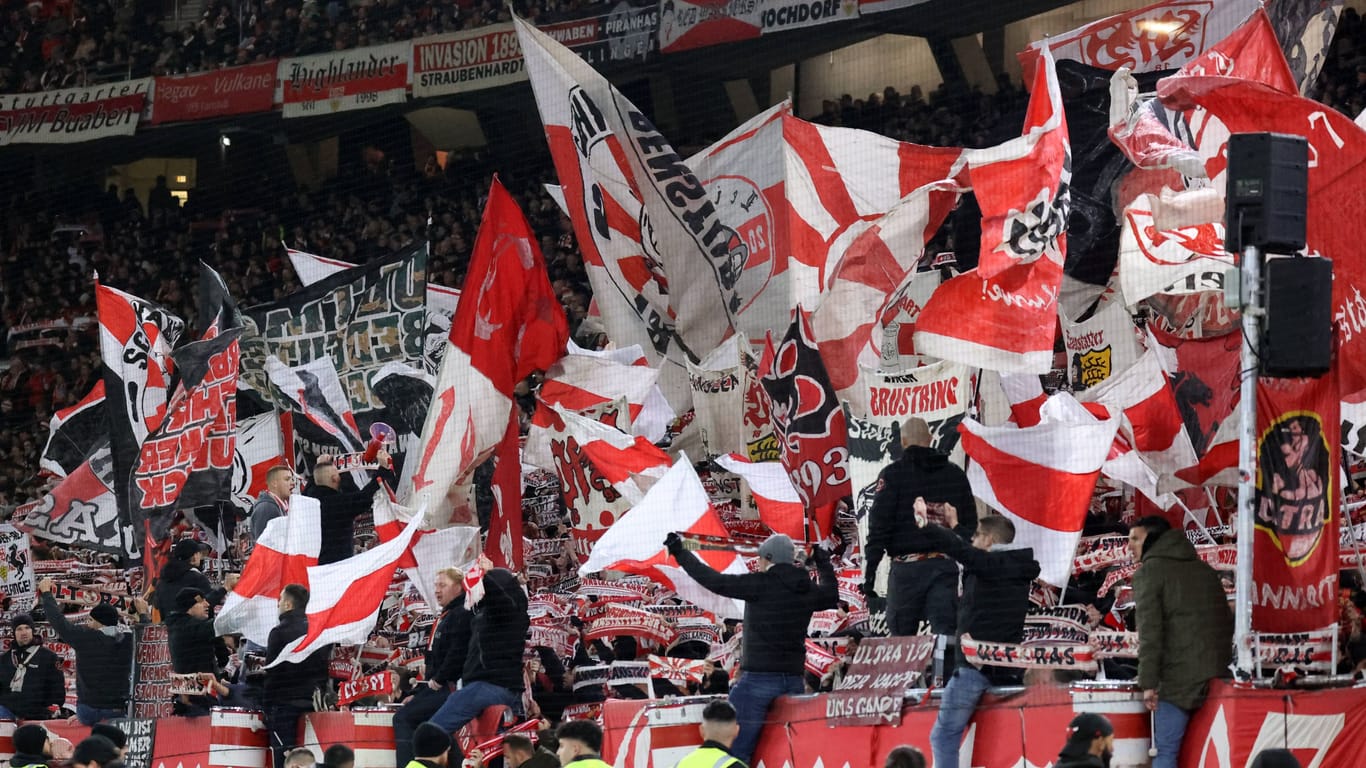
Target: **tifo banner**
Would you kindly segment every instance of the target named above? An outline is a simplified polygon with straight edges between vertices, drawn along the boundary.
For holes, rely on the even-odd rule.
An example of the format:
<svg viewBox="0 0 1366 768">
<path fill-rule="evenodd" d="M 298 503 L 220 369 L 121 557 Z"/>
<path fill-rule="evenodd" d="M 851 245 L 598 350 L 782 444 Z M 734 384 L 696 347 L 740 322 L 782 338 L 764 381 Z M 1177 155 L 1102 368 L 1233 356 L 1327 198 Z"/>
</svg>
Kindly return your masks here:
<svg viewBox="0 0 1366 768">
<path fill-rule="evenodd" d="M 759 11 L 763 34 L 819 25 L 842 20 L 851 20 L 857 18 L 859 13 L 859 0 L 760 0 Z"/>
<path fill-rule="evenodd" d="M 657 50 L 657 32 L 659 25 L 660 11 L 658 3 L 654 0 L 643 3 L 637 0 L 634 4 L 620 0 L 605 14 L 549 24 L 538 25 L 540 29 L 553 39 L 569 48 L 591 65 L 600 66 L 629 61 L 642 61 Z"/>
<path fill-rule="evenodd" d="M 738 453 L 753 461 L 777 461 L 780 456 L 780 449 L 768 411 L 768 398 L 760 391 L 756 373 L 758 360 L 752 355 L 749 343 L 741 334 L 721 345 L 699 365 L 687 364 L 697 424 L 703 432 L 704 445 L 709 455 Z"/>
<path fill-rule="evenodd" d="M 173 669 L 170 655 L 168 630 L 164 624 L 137 625 L 134 629 L 135 646 L 134 675 L 132 690 L 132 716 L 136 718 L 168 718 L 172 716 L 171 677 Z"/>
<path fill-rule="evenodd" d="M 826 714 L 833 726 L 896 724 L 900 722 L 903 700 L 908 690 L 918 686 L 933 656 L 934 639 L 928 635 L 911 637 L 869 638 L 860 643 L 850 660 L 850 665 L 835 691 L 826 698 Z"/>
<path fill-rule="evenodd" d="M 1257 423 L 1258 445 L 1256 528 L 1253 565 L 1253 630 L 1264 632 L 1302 632 L 1324 627 L 1338 619 L 1337 586 L 1339 559 L 1337 492 L 1340 447 L 1338 430 L 1340 402 L 1336 390 L 1336 377 L 1330 375 L 1315 379 L 1260 379 L 1257 394 Z"/>
<path fill-rule="evenodd" d="M 662 0 L 659 23 L 659 46 L 662 53 L 673 53 L 703 47 L 757 38 L 761 33 L 760 0 L 700 0 L 696 3 L 685 0 Z"/>
<path fill-rule="evenodd" d="M 30 610 L 34 602 L 36 584 L 28 535 L 9 524 L 0 524 L 0 593 L 10 600 L 12 608 L 16 610 Z"/>
<path fill-rule="evenodd" d="M 121 518 L 112 488 L 114 473 L 110 448 L 107 444 L 39 500 L 19 507 L 14 516 L 22 529 L 46 540 L 67 545 L 74 544 L 134 560 L 139 559 L 142 537 L 135 533 L 131 523 Z"/>
<path fill-rule="evenodd" d="M 413 96 L 420 98 L 501 86 L 522 81 L 527 77 L 519 43 L 513 25 L 509 23 L 413 41 Z"/>
<path fill-rule="evenodd" d="M 1068 376 L 1074 392 L 1093 387 L 1110 378 L 1111 374 L 1125 370 L 1134 363 L 1142 352 L 1131 316 L 1118 299 L 1103 299 L 1097 311 L 1085 320 L 1075 323 L 1060 317 L 1063 338 L 1068 359 Z"/>
<path fill-rule="evenodd" d="M 29 143 L 73 143 L 114 136 L 126 136 L 134 133 L 153 83 L 152 77 L 116 83 L 35 93 L 0 95 L 0 146 Z"/>
<path fill-rule="evenodd" d="M 341 376 L 351 409 L 358 415 L 381 407 L 370 390 L 371 379 L 390 360 L 420 368 L 423 364 L 425 326 L 426 250 L 420 246 L 326 278 L 275 303 L 248 308 L 249 328 L 242 340 L 243 379 L 260 392 L 269 392 L 262 360 L 270 354 L 292 368 L 323 358 L 330 359 Z M 333 403 L 339 409 L 348 404 Z"/>
<path fill-rule="evenodd" d="M 152 101 L 151 124 L 197 120 L 209 118 L 270 111 L 273 104 L 278 61 L 271 60 L 245 66 L 228 68 L 199 74 L 156 78 Z"/>
<path fill-rule="evenodd" d="M 277 76 L 282 84 L 282 111 L 285 118 L 307 117 L 405 102 L 412 46 L 409 41 L 391 44 L 281 60 Z"/>
</svg>

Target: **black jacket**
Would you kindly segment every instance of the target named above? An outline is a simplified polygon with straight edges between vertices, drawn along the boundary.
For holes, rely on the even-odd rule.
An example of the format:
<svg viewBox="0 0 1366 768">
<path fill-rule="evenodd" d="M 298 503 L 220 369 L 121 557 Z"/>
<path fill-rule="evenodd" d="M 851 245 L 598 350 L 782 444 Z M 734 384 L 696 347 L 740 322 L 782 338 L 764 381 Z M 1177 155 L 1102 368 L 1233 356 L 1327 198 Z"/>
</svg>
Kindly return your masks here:
<svg viewBox="0 0 1366 768">
<path fill-rule="evenodd" d="M 42 646 L 41 641 L 35 637 L 33 644 L 23 649 L 13 647 L 0 658 L 0 703 L 22 720 L 48 719 L 51 715 L 50 706 L 63 704 L 65 697 L 65 679 L 59 667 L 59 659 L 53 652 Z M 17 691 L 11 690 L 10 685 L 16 671 L 16 655 L 26 656 L 30 649 L 36 649 L 24 664 L 27 668 L 21 689 Z"/>
<path fill-rule="evenodd" d="M 158 580 L 153 599 L 154 605 L 160 613 L 162 623 L 167 621 L 169 616 L 178 611 L 175 598 L 183 588 L 198 588 L 212 604 L 220 604 L 226 593 L 220 588 L 213 588 L 208 578 L 197 569 L 191 567 L 189 562 L 173 558 L 166 563 Z"/>
<path fill-rule="evenodd" d="M 115 709 L 123 708 L 128 700 L 135 641 L 132 633 L 122 626 L 97 630 L 89 627 L 74 625 L 66 619 L 55 599 L 50 593 L 43 593 L 42 604 L 45 615 L 61 639 L 72 647 L 76 655 L 76 680 L 78 701 L 88 707 Z"/>
<path fill-rule="evenodd" d="M 680 566 L 705 589 L 722 596 L 745 601 L 743 624 L 741 670 L 751 672 L 803 675 L 805 666 L 807 629 L 813 612 L 838 607 L 838 590 L 836 577 L 828 557 L 817 560 L 818 582 L 813 583 L 806 569 L 790 564 L 774 564 L 765 571 L 745 574 L 721 574 L 709 567 L 689 551 L 679 550 L 673 553 Z"/>
<path fill-rule="evenodd" d="M 181 674 L 205 672 L 214 673 L 218 671 L 216 648 L 217 640 L 213 619 L 201 619 L 195 618 L 184 612 L 177 611 L 165 619 L 169 638 L 169 649 L 174 673 Z"/>
<path fill-rule="evenodd" d="M 901 457 L 884 468 L 879 475 L 877 491 L 869 516 L 866 553 L 865 582 L 870 588 L 884 554 L 895 557 L 908 554 L 937 551 L 915 520 L 914 500 L 922 496 L 926 502 L 949 502 L 956 508 L 959 523 L 955 530 L 965 543 L 971 540 L 977 524 L 976 506 L 969 482 L 963 470 L 950 462 L 947 456 L 931 448 L 912 446 L 905 450 Z"/>
<path fill-rule="evenodd" d="M 514 691 L 523 691 L 523 656 L 530 624 L 527 597 L 515 575 L 506 569 L 494 568 L 486 572 L 483 577 L 484 598 L 475 606 L 471 622 L 471 641 L 461 677 L 464 683 L 483 681 Z"/>
<path fill-rule="evenodd" d="M 1064 756 L 1060 755 L 1058 760 L 1053 764 L 1052 768 L 1107 768 L 1106 763 L 1098 756 L 1088 754 L 1072 756 Z"/>
<path fill-rule="evenodd" d="M 10 758 L 9 765 L 13 768 L 26 768 L 32 766 L 36 767 L 47 768 L 48 762 L 52 758 L 18 753 Z"/>
<path fill-rule="evenodd" d="M 1030 605 L 1029 598 L 1031 584 L 1039 575 L 1040 569 L 1030 548 L 1011 548 L 999 547 L 986 551 L 968 545 L 952 532 L 939 526 L 926 526 L 925 531 L 940 550 L 963 565 L 963 593 L 959 603 L 958 632 L 979 640 L 1016 644 L 1023 640 L 1025 618 Z M 985 666 L 980 670 L 996 685 L 1015 684 L 1021 679 L 1020 670 Z M 967 664 L 959 649 L 958 664 Z"/>
<path fill-rule="evenodd" d="M 301 662 L 288 662 L 266 670 L 263 688 L 265 703 L 272 705 L 288 703 L 311 708 L 313 693 L 327 682 L 331 646 L 327 645 L 317 650 Z M 308 622 L 305 609 L 297 608 L 280 615 L 279 623 L 269 633 L 265 663 L 269 666 L 290 642 L 307 634 Z"/>
<path fill-rule="evenodd" d="M 338 562 L 354 555 L 354 519 L 371 510 L 374 494 L 379 488 L 379 481 L 382 477 L 392 487 L 397 487 L 397 479 L 391 470 L 379 470 L 374 478 L 357 492 L 344 492 L 314 483 L 303 494 L 316 499 L 320 502 L 321 540 L 319 554 L 319 565 Z"/>
<path fill-rule="evenodd" d="M 472 613 L 463 605 L 463 594 L 445 608 L 433 628 L 430 643 L 425 655 L 425 675 L 442 686 L 460 680 L 470 648 Z"/>
</svg>

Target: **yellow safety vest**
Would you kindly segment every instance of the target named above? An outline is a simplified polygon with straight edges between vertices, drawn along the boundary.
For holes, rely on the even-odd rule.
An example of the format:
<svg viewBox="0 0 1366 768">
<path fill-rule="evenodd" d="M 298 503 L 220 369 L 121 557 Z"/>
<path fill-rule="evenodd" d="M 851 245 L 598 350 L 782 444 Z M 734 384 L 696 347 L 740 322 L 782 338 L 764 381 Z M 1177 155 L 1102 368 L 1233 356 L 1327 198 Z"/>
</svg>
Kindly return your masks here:
<svg viewBox="0 0 1366 768">
<path fill-rule="evenodd" d="M 573 768 L 612 768 L 612 765 L 598 758 L 579 758 L 572 761 L 567 765 Z"/>
<path fill-rule="evenodd" d="M 715 747 L 702 747 L 687 755 L 677 764 L 676 768 L 745 768 L 745 764 L 737 758 L 723 750 Z"/>
</svg>

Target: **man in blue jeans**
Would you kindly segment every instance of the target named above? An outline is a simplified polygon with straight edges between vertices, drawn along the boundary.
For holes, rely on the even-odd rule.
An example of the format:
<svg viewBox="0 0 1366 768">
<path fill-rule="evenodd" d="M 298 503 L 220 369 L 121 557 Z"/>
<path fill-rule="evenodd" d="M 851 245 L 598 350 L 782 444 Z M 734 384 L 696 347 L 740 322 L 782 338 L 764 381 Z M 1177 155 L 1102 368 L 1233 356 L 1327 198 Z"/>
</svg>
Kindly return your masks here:
<svg viewBox="0 0 1366 768">
<path fill-rule="evenodd" d="M 974 639 L 1006 643 L 1022 642 L 1031 584 L 1041 571 L 1030 548 L 1013 546 L 1015 530 L 1010 520 L 998 515 L 980 518 L 970 547 L 950 529 L 957 525 L 956 509 L 949 503 L 944 508 L 947 528 L 932 524 L 925 526 L 924 534 L 935 541 L 938 549 L 960 563 L 963 568 L 963 592 L 959 602 L 958 630 Z M 981 697 L 991 686 L 1019 684 L 1021 677 L 1020 670 L 992 666 L 974 667 L 963 656 L 960 643 L 956 667 L 944 691 L 930 739 L 936 768 L 959 766 L 959 754 L 962 737 Z M 925 502 L 918 497 L 914 503 L 918 513 Z"/>
<path fill-rule="evenodd" d="M 837 607 L 838 586 L 828 552 L 818 546 L 811 551 L 819 579 L 813 584 L 806 568 L 796 565 L 793 541 L 781 533 L 767 538 L 759 548 L 759 571 L 743 574 L 719 574 L 686 549 L 678 533 L 670 533 L 664 545 L 686 573 L 707 590 L 722 596 L 745 601 L 739 681 L 731 688 L 729 699 L 736 712 L 739 730 L 729 754 L 749 765 L 771 702 L 782 695 L 804 694 L 805 641 L 812 613 Z"/>
<path fill-rule="evenodd" d="M 524 686 L 522 662 L 530 624 L 527 597 L 515 575 L 507 569 L 488 567 L 492 564 L 481 555 L 480 564 L 485 570 L 478 586 L 471 586 L 467 575 L 466 591 L 474 605 L 470 626 L 471 635 L 461 677 L 462 687 L 448 696 L 429 721 L 451 735 L 489 707 L 503 705 L 519 713 Z M 453 752 L 452 763 L 456 762 Z"/>
</svg>

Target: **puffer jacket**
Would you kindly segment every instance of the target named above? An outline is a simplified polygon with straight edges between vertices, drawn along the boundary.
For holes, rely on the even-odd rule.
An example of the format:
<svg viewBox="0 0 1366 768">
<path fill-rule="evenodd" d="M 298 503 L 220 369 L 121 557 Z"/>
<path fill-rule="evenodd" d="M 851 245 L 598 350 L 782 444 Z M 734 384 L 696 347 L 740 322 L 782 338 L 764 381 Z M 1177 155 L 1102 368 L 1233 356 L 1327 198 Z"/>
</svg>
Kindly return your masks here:
<svg viewBox="0 0 1366 768">
<path fill-rule="evenodd" d="M 876 495 L 868 516 L 869 524 L 866 549 L 868 587 L 872 587 L 872 580 L 884 555 L 892 557 L 916 553 L 939 551 L 917 522 L 914 513 L 914 501 L 918 496 L 931 503 L 952 503 L 958 515 L 958 525 L 955 530 L 965 542 L 971 539 L 977 523 L 976 507 L 970 484 L 963 470 L 950 462 L 946 455 L 927 447 L 912 446 L 907 448 L 901 457 L 884 468 L 879 475 Z"/>
<path fill-rule="evenodd" d="M 1232 659 L 1233 618 L 1221 580 L 1213 568 L 1201 560 L 1189 540 L 1178 531 L 1167 531 L 1145 541 L 1140 566 L 1133 578 L 1137 628 L 1139 636 L 1138 683 L 1143 690 L 1156 689 L 1160 699 L 1187 710 L 1197 709 L 1203 701 L 1211 679 L 1227 676 Z"/>
</svg>

